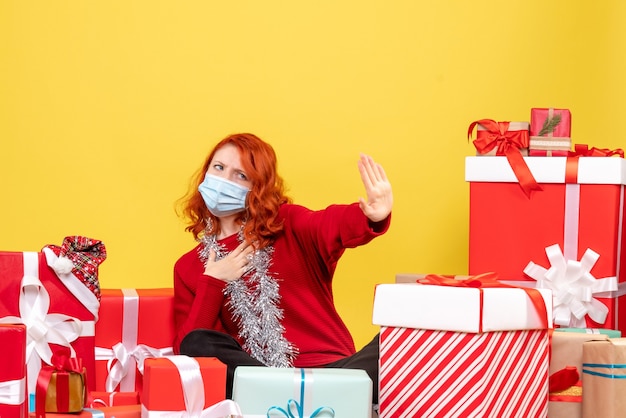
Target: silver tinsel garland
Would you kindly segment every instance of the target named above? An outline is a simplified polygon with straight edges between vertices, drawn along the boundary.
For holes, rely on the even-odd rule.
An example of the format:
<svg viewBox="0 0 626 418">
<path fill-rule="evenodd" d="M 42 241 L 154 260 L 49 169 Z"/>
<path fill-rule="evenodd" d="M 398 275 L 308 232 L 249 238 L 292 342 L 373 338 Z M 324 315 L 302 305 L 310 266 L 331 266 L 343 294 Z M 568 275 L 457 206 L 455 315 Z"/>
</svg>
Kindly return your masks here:
<svg viewBox="0 0 626 418">
<path fill-rule="evenodd" d="M 243 348 L 253 357 L 267 366 L 280 367 L 292 367 L 297 350 L 284 336 L 285 329 L 281 322 L 283 318 L 283 311 L 277 306 L 280 298 L 278 282 L 269 274 L 269 269 L 273 247 L 257 250 L 251 255 L 249 269 L 241 279 L 228 282 L 224 290 L 225 296 L 229 298 L 229 307 L 239 327 L 239 337 L 244 341 Z M 210 250 L 215 251 L 217 261 L 229 254 L 222 245 L 218 244 L 215 235 L 204 235 L 201 240 L 200 259 L 206 264 Z M 240 232 L 239 241 L 243 243 L 243 238 Z"/>
</svg>

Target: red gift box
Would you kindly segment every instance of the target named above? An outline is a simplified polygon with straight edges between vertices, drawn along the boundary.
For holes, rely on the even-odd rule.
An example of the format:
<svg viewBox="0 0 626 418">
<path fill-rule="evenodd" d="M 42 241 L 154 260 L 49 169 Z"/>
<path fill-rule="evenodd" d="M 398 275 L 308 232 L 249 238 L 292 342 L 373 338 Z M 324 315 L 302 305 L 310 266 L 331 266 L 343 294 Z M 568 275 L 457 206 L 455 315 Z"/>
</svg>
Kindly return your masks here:
<svg viewBox="0 0 626 418">
<path fill-rule="evenodd" d="M 571 112 L 567 109 L 541 108 L 531 108 L 529 156 L 567 156 L 571 146 Z"/>
<path fill-rule="evenodd" d="M 79 413 L 60 413 L 48 414 L 47 417 L 62 418 L 100 418 L 103 416 L 106 418 L 141 418 L 142 414 L 141 405 L 137 404 L 135 405 L 127 405 L 93 408 L 85 408 Z M 29 418 L 36 418 L 35 413 L 30 413 Z"/>
<path fill-rule="evenodd" d="M 626 272 L 618 267 L 626 261 L 623 246 L 624 185 L 626 181 L 626 162 L 621 158 L 593 157 L 565 158 L 526 157 L 527 164 L 543 188 L 529 199 L 517 188 L 514 176 L 505 159 L 496 157 L 490 158 L 467 157 L 466 162 L 466 180 L 470 182 L 469 275 L 491 270 L 497 272 L 502 280 L 518 281 L 526 286 L 546 287 L 552 289 L 555 297 L 555 323 L 560 326 L 615 329 L 626 330 L 626 309 L 617 310 L 617 305 L 623 298 L 617 290 L 617 284 L 626 281 Z"/>
<path fill-rule="evenodd" d="M 233 408 L 232 401 L 225 402 L 226 373 L 226 365 L 215 358 L 209 357 L 194 358 L 180 355 L 158 358 L 150 358 L 145 361 L 144 385 L 141 398 L 144 417 L 154 416 L 158 417 L 180 411 L 186 411 L 192 416 L 200 416 L 203 410 L 223 410 Z M 223 416 L 236 412 L 222 413 L 221 415 L 209 414 L 209 411 L 204 412 L 203 417 Z"/>
<path fill-rule="evenodd" d="M 28 385 L 28 393 L 34 393 L 37 377 L 42 364 L 51 364 L 52 353 L 62 347 L 71 347 L 72 355 L 81 359 L 87 370 L 88 387 L 94 387 L 94 323 L 97 318 L 99 302 L 95 295 L 72 272 L 64 273 L 56 273 L 52 268 L 58 258 L 52 250 L 44 248 L 43 252 L 0 252 L 0 270 L 3 274 L 3 279 L 0 283 L 0 322 L 19 322 L 25 324 L 28 328 L 36 326 L 40 333 L 28 332 L 28 344 L 33 346 L 27 359 Z M 37 340 L 36 335 L 41 335 Z"/>
<path fill-rule="evenodd" d="M 544 417 L 548 407 L 549 330 L 551 323 L 548 312 L 551 306 L 551 293 L 546 290 L 527 289 L 532 297 L 522 288 L 493 288 L 477 286 L 478 279 L 472 279 L 467 287 L 425 285 L 414 283 L 381 284 L 376 287 L 373 311 L 373 323 L 381 326 L 380 347 L 379 418 L 476 416 L 481 417 Z"/>
<path fill-rule="evenodd" d="M 2 341 L 3 351 L 0 357 L 0 417 L 10 417 L 21 418 L 26 417 L 28 413 L 26 379 L 26 326 L 19 324 L 0 324 L 0 341 Z"/>
<path fill-rule="evenodd" d="M 174 327 L 173 318 L 173 288 L 157 288 L 155 289 L 103 289 L 100 310 L 100 320 L 96 325 L 95 343 L 96 347 L 96 390 L 109 392 L 118 391 L 128 392 L 137 391 L 141 394 L 143 365 L 143 359 L 173 354 Z"/>
<path fill-rule="evenodd" d="M 115 406 L 128 405 L 136 405 L 140 404 L 140 397 L 138 392 L 115 392 L 93 391 L 89 395 L 89 407 L 94 408 Z"/>
</svg>

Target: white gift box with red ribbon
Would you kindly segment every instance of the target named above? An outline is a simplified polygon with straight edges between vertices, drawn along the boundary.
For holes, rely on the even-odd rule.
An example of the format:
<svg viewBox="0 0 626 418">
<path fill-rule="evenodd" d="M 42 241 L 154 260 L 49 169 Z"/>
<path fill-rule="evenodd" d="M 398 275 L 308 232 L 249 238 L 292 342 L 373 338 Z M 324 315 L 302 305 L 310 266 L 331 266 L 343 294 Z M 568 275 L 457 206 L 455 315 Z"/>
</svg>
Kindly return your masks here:
<svg viewBox="0 0 626 418">
<path fill-rule="evenodd" d="M 416 416 L 514 416 L 535 417 L 546 416 L 548 403 L 548 371 L 549 341 L 548 330 L 552 325 L 551 318 L 552 298 L 550 290 L 537 289 L 546 309 L 541 315 L 523 288 L 477 288 L 398 283 L 377 285 L 374 302 L 373 323 L 381 326 L 380 343 L 380 375 L 379 390 L 380 418 Z"/>
<path fill-rule="evenodd" d="M 621 267 L 624 257 L 624 186 L 626 182 L 626 162 L 623 158 L 595 156 L 591 157 L 525 157 L 526 163 L 543 190 L 534 192 L 529 199 L 514 188 L 516 179 L 506 160 L 500 157 L 487 158 L 466 157 L 465 179 L 470 183 L 470 217 L 469 274 L 495 270 L 502 279 L 519 286 L 545 287 L 554 291 L 554 321 L 557 326 L 602 328 L 626 330 L 626 309 L 617 309 L 626 292 L 626 272 Z"/>
</svg>

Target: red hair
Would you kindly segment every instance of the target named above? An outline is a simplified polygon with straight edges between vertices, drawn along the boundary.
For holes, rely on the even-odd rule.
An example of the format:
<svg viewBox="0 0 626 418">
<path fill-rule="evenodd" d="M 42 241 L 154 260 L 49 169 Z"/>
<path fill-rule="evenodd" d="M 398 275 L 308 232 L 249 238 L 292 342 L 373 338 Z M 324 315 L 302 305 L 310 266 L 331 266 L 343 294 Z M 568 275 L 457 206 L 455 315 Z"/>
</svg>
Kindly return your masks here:
<svg viewBox="0 0 626 418">
<path fill-rule="evenodd" d="M 188 225 L 185 230 L 192 233 L 197 240 L 202 235 L 208 224 L 212 225 L 211 229 L 205 232 L 212 234 L 219 234 L 220 228 L 218 220 L 207 208 L 198 188 L 203 179 L 216 152 L 226 144 L 232 144 L 238 149 L 243 170 L 253 186 L 247 196 L 247 209 L 241 213 L 237 220 L 241 223 L 245 223 L 243 231 L 245 239 L 250 243 L 254 242 L 257 248 L 267 247 L 282 230 L 283 225 L 277 218 L 280 205 L 292 202 L 285 194 L 284 180 L 277 174 L 277 158 L 274 150 L 270 145 L 251 133 L 241 133 L 230 135 L 220 141 L 209 154 L 200 170 L 192 177 L 188 192 L 181 200 L 179 214 L 187 220 Z"/>
</svg>

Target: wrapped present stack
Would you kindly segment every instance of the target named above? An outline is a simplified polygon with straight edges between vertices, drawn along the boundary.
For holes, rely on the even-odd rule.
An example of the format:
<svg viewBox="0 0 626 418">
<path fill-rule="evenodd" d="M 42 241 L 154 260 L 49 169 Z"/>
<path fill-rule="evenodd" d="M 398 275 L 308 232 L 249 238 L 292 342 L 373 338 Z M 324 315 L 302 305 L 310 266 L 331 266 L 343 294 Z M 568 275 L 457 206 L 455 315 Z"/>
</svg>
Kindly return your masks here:
<svg viewBox="0 0 626 418">
<path fill-rule="evenodd" d="M 613 416 L 610 403 L 605 409 L 597 408 L 596 402 L 604 402 L 598 395 L 615 389 L 613 381 L 596 375 L 585 365 L 593 362 L 583 357 L 589 346 L 613 353 L 619 351 L 619 344 L 613 343 L 626 329 L 626 309 L 618 305 L 626 302 L 620 290 L 626 281 L 626 272 L 619 267 L 624 263 L 624 186 L 626 182 L 626 166 L 621 149 L 613 150 L 582 144 L 571 145 L 571 113 L 568 109 L 533 108 L 530 113 L 528 153 L 522 157 L 524 165 L 502 153 L 490 154 L 482 153 L 481 131 L 477 131 L 476 147 L 477 156 L 466 157 L 465 178 L 469 183 L 470 197 L 469 230 L 469 275 L 495 271 L 503 282 L 515 286 L 551 290 L 553 297 L 553 318 L 555 329 L 551 339 L 549 417 Z M 491 128 L 493 141 L 500 141 L 499 148 L 516 147 L 525 153 L 523 146 L 507 138 L 508 122 L 498 122 Z M 603 364 L 620 362 L 605 359 Z M 470 133 L 476 123 L 470 124 Z"/>
<path fill-rule="evenodd" d="M 241 416 L 238 404 L 225 399 L 226 381 L 226 366 L 214 358 L 198 359 L 174 355 L 172 347 L 174 336 L 173 311 L 173 289 L 100 289 L 98 267 L 107 257 L 103 242 L 82 236 L 67 236 L 61 246 L 47 245 L 39 252 L 0 252 L 0 336 L 4 349 L 0 362 L 0 418 L 88 417 L 135 418 L 155 416 L 201 416 L 205 418 L 222 418 L 228 416 Z"/>
<path fill-rule="evenodd" d="M 26 366 L 27 402 L 34 397 L 38 376 L 43 367 L 52 366 L 54 352 L 67 349 L 71 356 L 80 360 L 87 371 L 85 384 L 88 390 L 94 387 L 94 336 L 100 300 L 100 290 L 97 273 L 99 264 L 106 260 L 105 246 L 99 241 L 79 236 L 65 237 L 62 246 L 48 245 L 40 252 L 0 252 L 0 269 L 3 279 L 0 283 L 0 324 L 21 324 L 27 329 L 26 354 Z M 31 403 L 29 409 L 35 408 Z"/>
<path fill-rule="evenodd" d="M 469 274 L 477 274 L 488 271 L 496 272 L 505 280 L 521 285 L 551 289 L 554 293 L 554 322 L 557 327 L 626 329 L 626 309 L 617 309 L 618 303 L 626 301 L 617 288 L 626 281 L 626 272 L 619 268 L 623 254 L 624 186 L 626 182 L 626 166 L 622 150 L 608 150 L 580 144 L 559 149 L 555 144 L 554 153 L 532 153 L 532 139 L 537 137 L 558 138 L 560 142 L 569 143 L 571 136 L 571 115 L 568 109 L 534 108 L 531 112 L 529 157 L 523 157 L 526 175 L 520 175 L 520 168 L 504 157 L 466 157 L 465 179 L 470 183 L 470 201 Z"/>
</svg>

